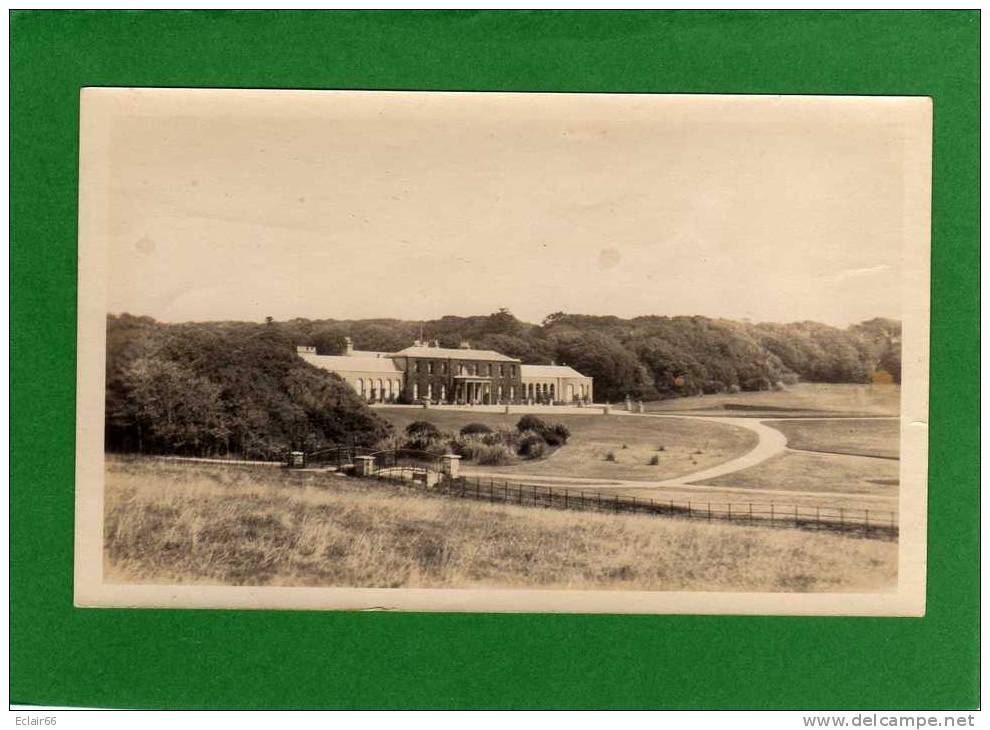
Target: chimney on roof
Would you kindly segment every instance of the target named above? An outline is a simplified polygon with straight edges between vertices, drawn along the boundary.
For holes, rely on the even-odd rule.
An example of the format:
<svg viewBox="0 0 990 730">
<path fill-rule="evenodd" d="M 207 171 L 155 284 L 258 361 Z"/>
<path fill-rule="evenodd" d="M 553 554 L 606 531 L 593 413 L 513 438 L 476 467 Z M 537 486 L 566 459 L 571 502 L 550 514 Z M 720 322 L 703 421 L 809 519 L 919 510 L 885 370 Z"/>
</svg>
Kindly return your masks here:
<svg viewBox="0 0 990 730">
<path fill-rule="evenodd" d="M 469 341 L 463 340 L 462 340 L 459 345 L 459 349 L 461 349 L 466 350 L 471 349 L 471 345 Z"/>
<path fill-rule="evenodd" d="M 351 337 L 348 336 L 344 338 L 344 345 L 345 343 L 344 352 L 344 356 L 353 356 L 353 341 Z"/>
</svg>

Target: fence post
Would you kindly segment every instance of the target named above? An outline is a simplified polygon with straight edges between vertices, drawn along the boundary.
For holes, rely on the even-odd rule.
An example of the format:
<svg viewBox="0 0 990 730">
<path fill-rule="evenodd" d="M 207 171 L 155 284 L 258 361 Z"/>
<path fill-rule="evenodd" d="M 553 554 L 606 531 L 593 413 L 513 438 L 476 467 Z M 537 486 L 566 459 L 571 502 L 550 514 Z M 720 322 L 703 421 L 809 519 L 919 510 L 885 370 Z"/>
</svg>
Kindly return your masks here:
<svg viewBox="0 0 990 730">
<path fill-rule="evenodd" d="M 548 507 L 552 507 L 553 505 L 553 492 L 552 487 L 548 487 Z"/>
<path fill-rule="evenodd" d="M 771 501 L 770 508 L 770 518 L 771 526 L 773 526 L 774 522 L 775 515 L 774 512 L 774 505 Z"/>
<path fill-rule="evenodd" d="M 707 505 L 708 518 L 708 522 L 711 522 L 712 518 L 711 505 L 710 501 Z M 730 503 L 729 510 L 730 518 L 731 520 L 731 505 Z"/>
<path fill-rule="evenodd" d="M 794 524 L 796 528 L 798 525 L 798 507 L 796 504 L 794 507 Z"/>
<path fill-rule="evenodd" d="M 568 509 L 568 490 L 569 489 L 565 488 L 564 493 L 564 509 Z"/>
<path fill-rule="evenodd" d="M 869 520 L 869 509 L 865 509 L 865 527 L 867 532 L 869 532 L 870 527 Z"/>
<path fill-rule="evenodd" d="M 692 505 L 690 499 L 687 504 L 689 518 L 693 517 Z"/>
<path fill-rule="evenodd" d="M 820 506 L 816 506 L 816 529 L 821 529 L 820 508 Z"/>
<path fill-rule="evenodd" d="M 731 506 L 732 508 L 731 502 L 727 504 L 727 518 L 730 522 L 732 519 L 732 513 Z"/>
<path fill-rule="evenodd" d="M 844 508 L 839 507 L 839 511 L 840 523 L 840 527 L 844 527 Z"/>
<path fill-rule="evenodd" d="M 672 498 L 669 502 L 669 514 L 673 515 L 674 509 L 674 504 Z"/>
<path fill-rule="evenodd" d="M 749 521 L 748 519 L 749 523 L 751 526 L 753 523 L 753 514 L 752 503 L 748 503 Z"/>
</svg>

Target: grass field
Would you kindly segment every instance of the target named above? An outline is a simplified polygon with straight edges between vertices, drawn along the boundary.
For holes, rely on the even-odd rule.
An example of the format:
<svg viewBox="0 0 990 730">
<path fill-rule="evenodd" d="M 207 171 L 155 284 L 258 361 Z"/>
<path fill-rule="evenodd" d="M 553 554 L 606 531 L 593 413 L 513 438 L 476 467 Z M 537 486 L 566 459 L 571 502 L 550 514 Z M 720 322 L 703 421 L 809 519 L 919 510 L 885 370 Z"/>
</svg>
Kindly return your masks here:
<svg viewBox="0 0 990 730">
<path fill-rule="evenodd" d="M 809 421 L 795 420 L 773 420 L 766 423 L 787 435 L 788 448 L 833 453 L 894 458 L 899 457 L 900 423 L 894 420 L 863 419 L 859 420 L 813 420 Z"/>
<path fill-rule="evenodd" d="M 704 482 L 709 485 L 732 487 L 736 489 L 764 489 L 815 492 L 841 492 L 851 494 L 878 496 L 896 496 L 898 492 L 899 476 L 899 461 L 858 456 L 786 452 L 755 466 Z"/>
<path fill-rule="evenodd" d="M 797 383 L 780 391 L 744 392 L 733 394 L 717 394 L 664 400 L 646 404 L 649 411 L 682 411 L 703 410 L 724 411 L 726 415 L 745 416 L 749 415 L 770 417 L 785 415 L 851 415 L 896 416 L 900 411 L 900 386 L 892 385 L 826 384 L 822 383 Z"/>
<path fill-rule="evenodd" d="M 464 465 L 463 471 L 468 474 L 478 470 L 488 472 L 495 470 L 509 480 L 517 473 L 537 476 L 656 480 L 672 478 L 725 462 L 750 450 L 756 443 L 756 436 L 749 431 L 721 424 L 684 419 L 663 419 L 616 415 L 540 414 L 547 422 L 563 422 L 572 431 L 568 443 L 545 459 L 519 462 L 501 467 Z M 480 422 L 493 427 L 513 429 L 521 414 L 504 415 L 495 413 L 391 408 L 380 408 L 375 411 L 390 421 L 400 431 L 413 420 L 428 420 L 444 431 L 455 433 L 467 423 Z M 606 461 L 607 453 L 613 453 L 615 462 Z M 657 455 L 659 463 L 653 466 L 648 462 Z"/>
<path fill-rule="evenodd" d="M 586 513 L 494 505 L 414 493 L 399 487 L 332 476 L 266 469 L 109 458 L 105 498 L 105 571 L 108 581 L 264 585 L 394 587 L 509 587 L 748 591 L 850 591 L 891 589 L 896 583 L 897 543 L 834 534 L 692 522 L 669 518 Z"/>
</svg>

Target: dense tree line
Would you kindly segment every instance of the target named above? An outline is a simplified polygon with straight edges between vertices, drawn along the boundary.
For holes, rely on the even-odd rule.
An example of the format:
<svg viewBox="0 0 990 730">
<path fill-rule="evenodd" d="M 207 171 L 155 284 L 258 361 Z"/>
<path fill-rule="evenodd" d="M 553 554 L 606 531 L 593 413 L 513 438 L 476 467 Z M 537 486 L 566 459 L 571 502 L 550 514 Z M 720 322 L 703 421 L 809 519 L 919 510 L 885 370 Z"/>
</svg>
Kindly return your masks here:
<svg viewBox="0 0 990 730">
<path fill-rule="evenodd" d="M 739 390 L 762 390 L 797 381 L 867 383 L 882 371 L 895 382 L 900 382 L 900 322 L 878 318 L 843 329 L 809 321 L 783 324 L 741 322 L 696 316 L 622 318 L 554 313 L 538 325 L 522 322 L 504 309 L 490 315 L 465 317 L 449 316 L 429 321 L 377 320 L 294 320 L 278 324 L 294 341 L 315 346 L 322 355 L 342 353 L 345 337 L 351 337 L 357 349 L 395 351 L 408 345 L 421 334 L 450 348 L 468 340 L 474 347 L 499 351 L 530 364 L 567 364 L 594 378 L 597 398 L 615 400 L 629 396 L 647 399 Z"/>
<path fill-rule="evenodd" d="M 106 447 L 111 450 L 208 456 L 229 455 L 265 459 L 280 458 L 287 449 L 313 450 L 336 442 L 370 446 L 389 434 L 390 426 L 368 409 L 348 385 L 337 377 L 303 362 L 295 353 L 295 343 L 278 326 L 241 323 L 220 323 L 165 325 L 145 317 L 122 315 L 107 318 Z"/>
<path fill-rule="evenodd" d="M 649 399 L 708 393 L 771 389 L 796 380 L 863 383 L 879 377 L 900 380 L 900 322 L 879 318 L 842 329 L 818 323 L 756 324 L 699 317 L 641 317 L 630 319 L 555 313 L 538 325 L 522 322 L 504 309 L 487 316 L 448 317 L 430 321 L 376 320 L 296 320 L 264 323 L 230 322 L 167 324 L 125 314 L 108 317 L 106 409 L 106 444 L 112 450 L 203 455 L 227 454 L 268 459 L 291 448 L 309 450 L 333 443 L 371 445 L 390 434 L 388 424 L 373 413 L 341 379 L 307 364 L 295 355 L 296 344 L 314 345 L 320 354 L 340 354 L 347 336 L 359 350 L 398 351 L 422 335 L 450 348 L 468 340 L 473 347 L 497 350 L 529 364 L 567 364 L 594 378 L 596 399 L 614 401 L 628 396 Z"/>
</svg>

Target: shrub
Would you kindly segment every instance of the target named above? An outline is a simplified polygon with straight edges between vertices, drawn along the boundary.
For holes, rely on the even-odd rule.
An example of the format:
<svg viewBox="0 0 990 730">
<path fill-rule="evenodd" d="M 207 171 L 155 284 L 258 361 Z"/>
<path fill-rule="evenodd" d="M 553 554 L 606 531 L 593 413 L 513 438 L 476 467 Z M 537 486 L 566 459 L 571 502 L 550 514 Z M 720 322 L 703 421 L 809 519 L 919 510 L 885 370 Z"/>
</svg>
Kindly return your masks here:
<svg viewBox="0 0 990 730">
<path fill-rule="evenodd" d="M 428 451 L 432 453 L 437 451 L 438 442 L 443 441 L 445 437 L 434 424 L 426 421 L 415 421 L 407 426 L 405 430 L 407 437 L 404 447 L 410 449 Z"/>
<path fill-rule="evenodd" d="M 649 465 L 654 466 L 659 465 L 660 461 L 659 460 L 659 456 L 655 454 L 650 458 Z"/>
<path fill-rule="evenodd" d="M 513 455 L 510 449 L 504 444 L 496 444 L 492 445 L 480 445 L 474 453 L 474 457 L 478 464 L 494 466 L 502 466 L 510 464 L 513 460 Z"/>
<path fill-rule="evenodd" d="M 546 430 L 547 427 L 544 421 L 535 415 L 525 415 L 517 422 L 517 429 L 519 432 L 530 431 L 540 432 Z"/>
<path fill-rule="evenodd" d="M 469 423 L 460 429 L 460 434 L 463 436 L 467 436 L 477 434 L 488 434 L 492 432 L 492 430 L 488 425 L 481 423 Z"/>
<path fill-rule="evenodd" d="M 484 444 L 489 445 L 505 444 L 510 443 L 503 432 L 494 431 L 486 434 L 481 434 L 476 438 Z"/>
<path fill-rule="evenodd" d="M 435 456 L 440 456 L 454 453 L 452 446 L 447 440 L 434 440 L 425 445 L 425 448 L 421 449 Z"/>
<path fill-rule="evenodd" d="M 623 450 L 628 449 L 628 445 L 627 444 L 623 444 L 622 447 Z"/>
<path fill-rule="evenodd" d="M 440 434 L 439 429 L 432 423 L 428 421 L 414 421 L 405 428 L 405 432 L 407 436 L 421 438 L 437 438 Z"/>
<path fill-rule="evenodd" d="M 564 423 L 556 423 L 550 429 L 559 437 L 562 443 L 566 443 L 571 435 L 569 428 Z"/>
<path fill-rule="evenodd" d="M 542 436 L 536 433 L 529 433 L 519 441 L 518 452 L 519 456 L 528 459 L 533 459 L 540 458 L 545 455 L 548 446 Z"/>
<path fill-rule="evenodd" d="M 453 453 L 462 457 L 463 460 L 468 461 L 474 460 L 475 456 L 482 445 L 480 442 L 470 439 L 467 440 L 457 439 L 451 442 L 450 446 Z"/>
<path fill-rule="evenodd" d="M 665 446 L 661 444 L 660 446 L 659 444 L 656 450 L 659 451 L 665 451 Z"/>
<path fill-rule="evenodd" d="M 614 453 L 610 451 L 610 452 L 607 453 L 605 457 L 605 461 L 614 462 L 616 462 L 616 457 Z"/>
<path fill-rule="evenodd" d="M 540 434 L 548 446 L 557 447 L 563 445 L 565 442 L 561 436 L 552 429 L 546 429 L 540 432 Z"/>
</svg>

